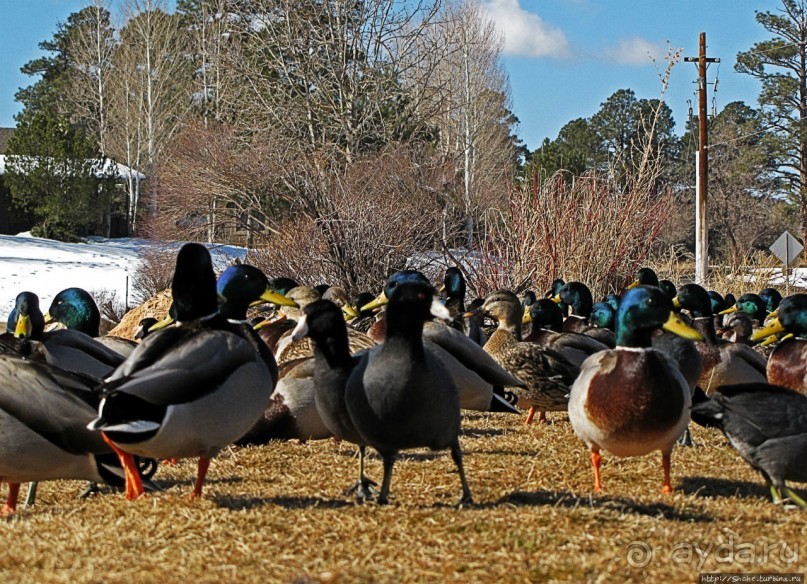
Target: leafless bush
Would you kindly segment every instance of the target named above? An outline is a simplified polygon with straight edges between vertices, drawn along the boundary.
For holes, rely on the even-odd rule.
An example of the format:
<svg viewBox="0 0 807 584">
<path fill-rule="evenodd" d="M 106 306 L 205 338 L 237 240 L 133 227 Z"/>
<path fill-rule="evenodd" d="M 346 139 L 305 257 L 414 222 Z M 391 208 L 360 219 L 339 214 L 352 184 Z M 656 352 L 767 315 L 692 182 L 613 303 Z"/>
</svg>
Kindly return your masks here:
<svg viewBox="0 0 807 584">
<path fill-rule="evenodd" d="M 534 179 L 531 184 L 509 188 L 507 195 L 507 207 L 500 211 L 490 211 L 487 223 L 487 229 L 480 247 L 480 261 L 474 269 L 473 280 L 478 292 L 483 293 L 498 288 L 546 290 L 554 278 L 584 281 L 596 296 L 620 289 L 645 261 L 671 209 L 670 199 L 644 190 L 615 191 L 607 179 L 595 174 L 567 182 L 560 173 L 543 182 Z"/>
<path fill-rule="evenodd" d="M 276 228 L 275 218 L 279 210 L 287 206 L 292 190 L 284 179 L 288 175 L 295 176 L 294 169 L 300 162 L 294 158 L 296 154 L 274 135 L 265 132 L 247 137 L 238 134 L 226 124 L 191 122 L 175 137 L 159 170 L 160 193 L 159 213 L 149 221 L 149 233 L 152 237 L 201 241 L 237 241 L 251 245 L 256 236 Z"/>
<path fill-rule="evenodd" d="M 132 279 L 132 286 L 133 298 L 136 303 L 141 303 L 165 289 L 170 288 L 176 259 L 176 249 L 153 247 L 147 247 L 142 254 L 142 260 Z"/>
<path fill-rule="evenodd" d="M 368 288 L 376 289 L 392 270 L 404 268 L 408 258 L 421 251 L 433 249 L 439 240 L 441 221 L 440 193 L 446 176 L 454 176 L 438 163 L 418 158 L 419 154 L 405 147 L 397 147 L 355 161 L 342 175 L 331 173 L 319 182 L 311 181 L 312 187 L 318 190 L 299 208 L 295 208 L 281 227 L 256 253 L 256 263 L 268 274 L 289 276 L 305 283 L 327 282 L 340 285 L 351 291 Z"/>
<path fill-rule="evenodd" d="M 102 290 L 93 290 L 92 295 L 100 311 L 102 317 L 114 323 L 119 323 L 126 311 L 125 303 L 118 296 L 116 291 L 112 290 L 102 289 Z"/>
</svg>

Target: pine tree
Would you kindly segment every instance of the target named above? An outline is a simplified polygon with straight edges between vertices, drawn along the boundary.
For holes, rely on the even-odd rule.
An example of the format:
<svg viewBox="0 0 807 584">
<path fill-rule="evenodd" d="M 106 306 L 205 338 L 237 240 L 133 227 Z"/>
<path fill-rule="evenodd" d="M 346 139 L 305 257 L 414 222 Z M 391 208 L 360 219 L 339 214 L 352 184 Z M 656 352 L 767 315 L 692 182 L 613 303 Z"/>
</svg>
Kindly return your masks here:
<svg viewBox="0 0 807 584">
<path fill-rule="evenodd" d="M 72 127 L 65 116 L 53 116 L 46 112 L 23 113 L 18 118 L 18 127 L 8 144 L 5 180 L 15 205 L 32 213 L 38 223 L 32 231 L 34 235 L 69 241 L 93 231 L 107 207 L 112 185 L 96 177 L 98 154 L 93 142 L 79 129 Z"/>
</svg>

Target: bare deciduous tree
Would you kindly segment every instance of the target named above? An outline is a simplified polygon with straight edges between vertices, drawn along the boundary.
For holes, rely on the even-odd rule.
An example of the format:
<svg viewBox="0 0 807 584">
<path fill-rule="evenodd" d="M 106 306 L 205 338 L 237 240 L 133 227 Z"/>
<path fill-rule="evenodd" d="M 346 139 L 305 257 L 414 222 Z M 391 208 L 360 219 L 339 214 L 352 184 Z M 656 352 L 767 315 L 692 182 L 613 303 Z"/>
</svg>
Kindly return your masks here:
<svg viewBox="0 0 807 584">
<path fill-rule="evenodd" d="M 172 142 L 160 166 L 160 183 L 162 192 L 159 217 L 152 223 L 156 234 L 164 236 L 180 234 L 185 238 L 203 240 L 231 239 L 237 234 L 243 234 L 245 244 L 251 245 L 256 235 L 277 229 L 280 210 L 288 206 L 293 188 L 285 181 L 300 174 L 294 169 L 304 163 L 286 143 L 267 133 L 252 135 L 250 139 L 240 136 L 229 126 L 210 121 L 207 125 L 201 121 L 186 124 Z"/>
<path fill-rule="evenodd" d="M 436 64 L 435 71 L 429 78 L 428 96 L 434 103 L 437 114 L 431 120 L 439 129 L 441 151 L 453 161 L 463 179 L 460 195 L 454 204 L 459 207 L 464 227 L 464 245 L 469 248 L 473 246 L 475 234 L 475 218 L 479 217 L 481 208 L 497 203 L 502 184 L 515 165 L 516 159 L 515 147 L 510 137 L 510 97 L 509 81 L 499 61 L 504 40 L 477 0 L 453 0 L 444 6 L 437 25 L 430 29 L 434 44 L 440 43 L 445 47 L 444 56 Z"/>
<path fill-rule="evenodd" d="M 330 2 L 295 0 L 253 0 L 250 12 L 240 12 L 239 42 L 233 45 L 228 66 L 241 90 L 227 97 L 234 100 L 233 108 L 241 113 L 241 122 L 249 121 L 250 129 L 273 129 L 298 139 L 305 150 L 349 162 L 359 154 L 379 148 L 391 141 L 407 139 L 425 130 L 417 113 L 418 104 L 404 82 L 410 77 L 407 72 L 415 67 L 411 53 L 418 49 L 416 39 L 424 34 L 436 11 L 434 2 L 402 2 L 398 0 L 369 0 L 362 2 Z"/>
<path fill-rule="evenodd" d="M 440 198 L 437 194 L 444 189 L 443 181 L 453 178 L 453 169 L 444 167 L 441 157 L 434 158 L 412 147 L 398 146 L 356 159 L 344 175 L 330 174 L 324 191 L 317 197 L 314 212 L 295 208 L 290 217 L 258 252 L 258 264 L 271 274 L 291 276 L 309 284 L 325 282 L 340 285 L 353 292 L 363 289 L 377 289 L 391 271 L 407 266 L 419 267 L 429 259 L 418 254 L 421 250 L 434 249 L 439 232 Z"/>
<path fill-rule="evenodd" d="M 151 179 L 152 209 L 158 204 L 156 182 L 153 177 L 155 166 L 165 146 L 178 129 L 181 121 L 186 117 L 191 105 L 192 61 L 188 59 L 187 46 L 189 40 L 178 15 L 166 13 L 162 0 L 128 0 L 121 6 L 126 21 L 120 32 L 120 43 L 114 59 L 115 71 L 114 96 L 115 134 L 111 149 L 117 159 L 125 161 L 128 166 L 145 173 Z M 129 206 L 129 221 L 131 231 L 136 227 L 139 194 L 136 185 L 132 183 L 131 200 Z"/>
<path fill-rule="evenodd" d="M 114 28 L 112 24 L 108 0 L 90 0 L 88 6 L 81 11 L 83 18 L 71 33 L 67 50 L 72 64 L 70 83 L 63 97 L 68 102 L 72 120 L 81 124 L 96 141 L 102 155 L 108 156 L 107 142 L 110 127 L 109 112 L 108 85 L 112 70 L 113 55 L 115 48 Z"/>
</svg>

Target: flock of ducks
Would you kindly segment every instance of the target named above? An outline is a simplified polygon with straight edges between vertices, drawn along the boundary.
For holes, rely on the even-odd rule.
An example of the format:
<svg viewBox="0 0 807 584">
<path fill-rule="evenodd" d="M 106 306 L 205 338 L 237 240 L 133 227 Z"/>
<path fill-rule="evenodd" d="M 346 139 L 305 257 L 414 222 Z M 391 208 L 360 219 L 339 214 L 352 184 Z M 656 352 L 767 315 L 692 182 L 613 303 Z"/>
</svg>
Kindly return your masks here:
<svg viewBox="0 0 807 584">
<path fill-rule="evenodd" d="M 602 491 L 601 452 L 625 458 L 661 451 L 664 493 L 672 493 L 671 454 L 677 443 L 689 444 L 688 421 L 720 429 L 743 459 L 762 474 L 775 500 L 807 505 L 785 482 L 807 482 L 807 294 L 782 298 L 774 289 L 727 298 L 692 283 L 678 287 L 643 267 L 621 296 L 611 294 L 595 303 L 585 283 L 556 280 L 545 295 L 498 290 L 465 306 L 465 279 L 457 267 L 446 270 L 441 297 L 423 273 L 406 269 L 390 276 L 378 297 L 366 292 L 351 302 L 341 287 L 303 287 L 287 277 L 270 280 L 253 265 L 233 265 L 216 278 L 207 248 L 191 242 L 179 250 L 172 285 L 172 305 L 164 320 L 143 319 L 137 342 L 99 335 L 100 313 L 88 293 L 75 287 L 59 293 L 44 316 L 34 292 L 19 293 L 0 342 L 0 480 L 10 484 L 4 514 L 15 511 L 21 483 L 72 478 L 120 486 L 129 500 L 152 488 L 158 461 L 199 458 L 193 496 L 200 497 L 210 461 L 229 444 L 264 444 L 274 439 L 341 439 L 359 447 L 358 478 L 347 490 L 361 500 L 389 501 L 395 459 L 400 451 L 420 447 L 450 451 L 461 481 L 460 506 L 473 503 L 459 439 L 462 410 L 527 412 L 526 423 L 545 420 L 547 411 L 563 411 L 591 454 L 595 490 Z M 369 446 L 384 460 L 381 488 L 365 474 L 365 454 Z"/>
</svg>

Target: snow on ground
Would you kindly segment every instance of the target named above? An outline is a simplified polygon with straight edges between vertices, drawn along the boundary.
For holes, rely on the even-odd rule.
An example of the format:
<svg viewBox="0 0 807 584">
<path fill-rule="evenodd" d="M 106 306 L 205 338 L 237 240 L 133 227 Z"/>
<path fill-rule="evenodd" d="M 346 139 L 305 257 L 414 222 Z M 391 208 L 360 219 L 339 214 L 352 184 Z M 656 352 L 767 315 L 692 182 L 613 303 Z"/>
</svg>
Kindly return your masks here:
<svg viewBox="0 0 807 584">
<path fill-rule="evenodd" d="M 92 293 L 105 292 L 108 297 L 112 292 L 123 305 L 128 297 L 129 305 L 134 305 L 137 299 L 133 298 L 131 282 L 140 263 L 143 252 L 153 246 L 178 250 L 182 242 L 165 243 L 133 238 L 107 239 L 92 237 L 84 243 L 68 243 L 33 237 L 28 232 L 14 236 L 0 235 L 0 321 L 4 321 L 13 308 L 16 295 L 23 291 L 32 291 L 38 295 L 43 312 L 47 310 L 54 296 L 61 290 L 71 287 L 81 287 Z M 236 257 L 243 259 L 246 249 L 234 246 L 211 245 L 210 249 L 217 269 L 222 270 Z"/>
</svg>

